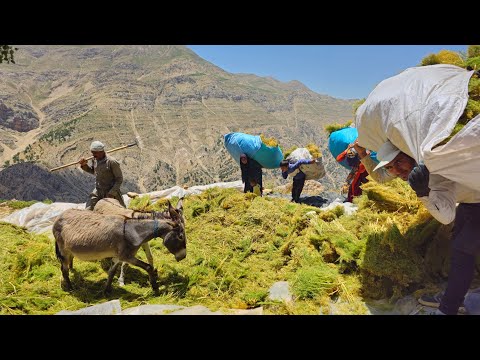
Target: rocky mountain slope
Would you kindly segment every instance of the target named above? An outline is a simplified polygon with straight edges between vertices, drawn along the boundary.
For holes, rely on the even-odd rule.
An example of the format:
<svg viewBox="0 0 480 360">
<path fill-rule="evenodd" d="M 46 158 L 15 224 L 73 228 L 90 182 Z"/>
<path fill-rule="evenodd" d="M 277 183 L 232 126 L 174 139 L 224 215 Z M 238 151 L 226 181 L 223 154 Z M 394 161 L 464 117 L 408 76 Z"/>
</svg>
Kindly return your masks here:
<svg viewBox="0 0 480 360">
<path fill-rule="evenodd" d="M 334 189 L 340 186 L 346 174 L 345 170 L 336 164 L 327 149 L 327 138 L 323 128 L 327 123 L 351 121 L 353 100 L 342 100 L 315 93 L 296 80 L 284 83 L 269 77 L 260 77 L 248 74 L 231 74 L 204 60 L 184 46 L 111 45 L 107 46 L 20 46 L 16 56 L 16 64 L 1 64 L 0 76 L 4 81 L 0 82 L 0 166 L 15 171 L 16 167 L 7 167 L 26 160 L 50 168 L 77 160 L 81 156 L 89 156 L 88 146 L 93 139 L 100 140 L 110 149 L 139 140 L 139 147 L 118 152 L 114 155 L 121 163 L 126 182 L 122 190 L 147 192 L 178 185 L 191 185 L 236 180 L 240 177 L 239 168 L 223 147 L 223 134 L 234 131 L 274 136 L 285 149 L 314 142 L 322 148 L 328 175 L 322 181 L 326 189 Z M 268 170 L 264 182 L 284 183 L 278 170 Z M 14 196 L 21 197 L 20 182 Z M 10 179 L 22 178 L 19 174 Z M 70 170 L 58 170 L 59 174 Z"/>
</svg>

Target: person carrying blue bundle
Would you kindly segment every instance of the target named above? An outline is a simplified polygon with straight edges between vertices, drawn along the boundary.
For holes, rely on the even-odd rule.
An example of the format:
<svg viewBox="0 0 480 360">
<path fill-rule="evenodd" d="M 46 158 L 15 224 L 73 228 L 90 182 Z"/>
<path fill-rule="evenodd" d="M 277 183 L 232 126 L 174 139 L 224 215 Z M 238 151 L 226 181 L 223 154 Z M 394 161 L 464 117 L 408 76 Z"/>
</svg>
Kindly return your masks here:
<svg viewBox="0 0 480 360">
<path fill-rule="evenodd" d="M 288 160 L 282 160 L 280 163 L 280 167 L 282 171 L 282 177 L 287 180 L 288 175 L 298 169 L 298 173 L 293 177 L 292 196 L 292 202 L 300 203 L 300 196 L 304 186 L 305 182 L 305 174 L 300 168 L 301 165 L 308 164 L 312 164 L 316 162 L 313 158 L 312 160 L 306 159 L 301 159 L 291 165 Z"/>
<path fill-rule="evenodd" d="M 256 184 L 258 184 L 260 189 L 263 189 L 262 179 L 263 175 L 262 170 L 262 166 L 255 160 L 242 153 L 240 156 L 240 164 L 242 180 L 244 184 L 244 193 L 251 192 L 254 190 L 251 184 L 251 180 L 254 180 Z"/>
</svg>

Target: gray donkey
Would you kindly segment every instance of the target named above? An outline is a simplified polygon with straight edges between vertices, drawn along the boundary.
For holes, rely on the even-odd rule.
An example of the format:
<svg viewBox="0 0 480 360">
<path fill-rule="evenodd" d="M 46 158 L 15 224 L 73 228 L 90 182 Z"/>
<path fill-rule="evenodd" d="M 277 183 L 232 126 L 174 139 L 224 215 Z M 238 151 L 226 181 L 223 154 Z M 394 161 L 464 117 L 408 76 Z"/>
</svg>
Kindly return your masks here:
<svg viewBox="0 0 480 360">
<path fill-rule="evenodd" d="M 104 215 L 87 210 L 69 209 L 62 213 L 54 222 L 52 231 L 56 241 L 55 245 L 56 255 L 60 261 L 63 278 L 62 285 L 68 290 L 73 289 L 69 277 L 69 269 L 73 267 L 73 258 L 77 257 L 81 260 L 93 261 L 111 257 L 119 260 L 114 262 L 108 272 L 108 277 L 105 292 L 110 292 L 113 278 L 121 261 L 143 268 L 149 275 L 149 279 L 154 292 L 158 291 L 157 270 L 151 265 L 140 260 L 135 256 L 140 247 L 145 243 L 156 237 L 161 237 L 166 248 L 174 255 L 176 260 L 180 261 L 186 257 L 186 240 L 182 201 L 180 199 L 175 210 L 168 201 L 168 211 L 171 219 L 127 219 L 123 216 L 115 215 Z"/>
<path fill-rule="evenodd" d="M 164 212 L 148 211 L 140 211 L 136 210 L 128 209 L 122 206 L 118 200 L 113 198 L 103 198 L 98 201 L 94 207 L 93 211 L 103 214 L 114 215 L 120 215 L 126 218 L 145 218 L 146 213 L 152 219 L 156 218 L 159 219 L 161 218 L 164 219 L 170 218 L 170 214 L 168 211 Z M 142 243 L 142 247 L 145 252 L 148 263 L 153 266 L 153 258 L 150 247 L 149 242 Z M 120 286 L 124 286 L 125 274 L 125 265 L 128 263 L 122 262 L 120 269 L 120 274 L 118 277 L 118 283 Z"/>
</svg>

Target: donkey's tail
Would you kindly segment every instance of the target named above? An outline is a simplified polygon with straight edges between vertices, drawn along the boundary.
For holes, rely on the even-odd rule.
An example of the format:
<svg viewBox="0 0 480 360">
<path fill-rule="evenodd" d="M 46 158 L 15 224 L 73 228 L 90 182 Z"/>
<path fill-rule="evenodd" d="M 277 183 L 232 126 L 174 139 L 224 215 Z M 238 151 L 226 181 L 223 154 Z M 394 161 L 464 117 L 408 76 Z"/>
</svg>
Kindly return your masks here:
<svg viewBox="0 0 480 360">
<path fill-rule="evenodd" d="M 55 242 L 55 250 L 57 259 L 61 261 L 64 261 L 65 258 L 64 257 L 60 252 L 60 250 L 57 242 Z"/>
</svg>

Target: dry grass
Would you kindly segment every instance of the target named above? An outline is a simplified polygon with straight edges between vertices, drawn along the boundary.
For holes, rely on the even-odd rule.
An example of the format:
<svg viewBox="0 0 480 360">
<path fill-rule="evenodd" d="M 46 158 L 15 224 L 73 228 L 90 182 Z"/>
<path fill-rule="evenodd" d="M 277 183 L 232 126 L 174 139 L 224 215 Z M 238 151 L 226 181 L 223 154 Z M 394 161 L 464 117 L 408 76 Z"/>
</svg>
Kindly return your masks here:
<svg viewBox="0 0 480 360">
<path fill-rule="evenodd" d="M 71 276 L 75 290 L 67 293 L 60 288 L 61 273 L 51 237 L 33 235 L 18 227 L 0 222 L 0 314 L 52 314 L 64 309 L 73 310 L 119 297 L 124 308 L 145 304 L 205 305 L 212 310 L 232 308 L 244 309 L 263 306 L 265 314 L 316 314 L 320 313 L 357 314 L 367 313 L 364 299 L 388 298 L 393 301 L 400 296 L 434 285 L 443 271 L 447 254 L 440 245 L 448 243 L 449 239 L 438 236 L 445 233 L 416 199 L 414 194 L 405 183 L 393 181 L 389 186 L 370 183 L 364 185 L 364 194 L 355 200 L 360 210 L 353 216 L 346 216 L 340 208 L 325 213 L 314 207 L 292 203 L 288 200 L 244 194 L 233 189 L 214 188 L 184 199 L 187 240 L 187 258 L 177 264 L 158 238 L 150 242 L 155 264 L 159 271 L 160 295 L 156 297 L 150 287 L 147 274 L 142 270 L 130 266 L 126 273 L 126 287 L 120 288 L 115 281 L 111 296 L 105 297 L 102 291 L 105 284 L 107 268 L 98 262 L 73 261 L 75 270 Z M 277 281 L 289 281 L 294 301 L 288 304 L 268 301 L 268 289 Z M 161 202 L 150 204 L 148 198 L 132 199 L 131 207 L 161 211 L 165 204 Z M 137 255 L 146 260 L 142 250 Z M 178 199 L 171 199 L 174 206 Z"/>
</svg>

